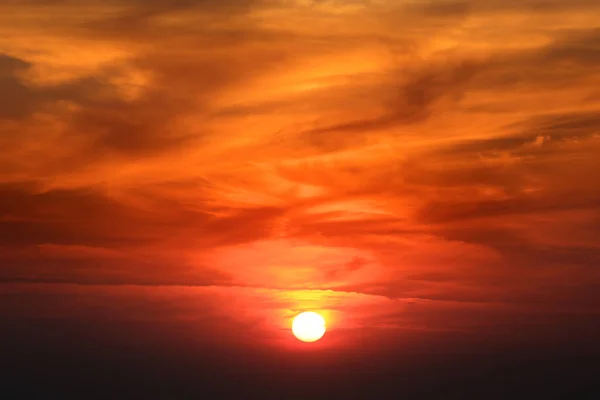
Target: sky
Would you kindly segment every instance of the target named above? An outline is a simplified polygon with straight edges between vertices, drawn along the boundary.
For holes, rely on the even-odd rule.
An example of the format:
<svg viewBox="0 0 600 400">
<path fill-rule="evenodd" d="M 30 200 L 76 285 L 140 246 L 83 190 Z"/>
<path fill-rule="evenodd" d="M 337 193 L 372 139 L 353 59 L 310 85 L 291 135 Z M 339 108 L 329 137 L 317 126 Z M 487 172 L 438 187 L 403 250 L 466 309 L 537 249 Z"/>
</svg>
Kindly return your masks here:
<svg viewBox="0 0 600 400">
<path fill-rule="evenodd" d="M 146 390 L 160 397 L 154 385 L 184 390 L 190 397 L 209 390 L 267 390 L 274 385 L 292 397 L 299 389 L 330 387 L 329 398 L 349 398 L 348 377 L 354 377 L 358 399 L 368 387 L 426 396 L 437 387 L 463 394 L 458 373 L 485 383 L 474 388 L 498 387 L 498 371 L 514 371 L 505 387 L 518 392 L 521 384 L 564 378 L 563 369 L 529 376 L 540 365 L 568 366 L 574 373 L 568 390 L 582 387 L 590 354 L 600 354 L 600 183 L 600 3 L 596 0 L 195 0 L 0 0 L 0 302 L 2 363 L 25 393 L 61 391 L 74 372 L 82 390 Z M 323 340 L 306 346 L 291 336 L 292 317 L 305 310 L 319 311 L 328 323 Z M 114 380 L 115 371 L 129 378 Z"/>
</svg>

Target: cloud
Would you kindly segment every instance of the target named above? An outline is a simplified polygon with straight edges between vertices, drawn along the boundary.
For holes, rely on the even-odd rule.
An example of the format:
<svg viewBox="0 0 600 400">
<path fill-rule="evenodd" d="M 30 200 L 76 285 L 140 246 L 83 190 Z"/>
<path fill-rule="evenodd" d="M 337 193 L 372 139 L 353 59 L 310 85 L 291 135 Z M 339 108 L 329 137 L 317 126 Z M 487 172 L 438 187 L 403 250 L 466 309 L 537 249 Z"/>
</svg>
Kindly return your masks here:
<svg viewBox="0 0 600 400">
<path fill-rule="evenodd" d="M 10 99 L 4 96 L 0 99 L 0 117 L 18 117 L 26 114 L 32 105 L 28 100 L 29 91 L 19 80 L 16 76 L 17 72 L 27 67 L 27 63 L 21 60 L 5 55 L 0 54 L 0 90 L 4 93 L 11 93 Z"/>
<path fill-rule="evenodd" d="M 404 125 L 410 125 L 421 121 L 429 117 L 435 111 L 434 106 L 442 100 L 449 99 L 455 101 L 460 98 L 468 80 L 477 72 L 477 67 L 474 63 L 466 61 L 457 63 L 457 65 L 436 65 L 428 66 L 418 65 L 416 72 L 405 77 L 406 81 L 401 82 L 385 81 L 382 99 L 376 99 L 382 101 L 386 110 L 384 114 L 377 117 L 340 123 L 301 133 L 301 137 L 310 143 L 321 144 L 330 143 L 328 147 L 338 147 L 352 142 L 355 135 L 363 135 L 372 134 L 383 129 L 388 129 Z M 400 74 L 402 70 L 390 75 Z"/>
<path fill-rule="evenodd" d="M 456 2 L 434 1 L 406 4 L 387 2 L 180 1 L 118 1 L 11 2 L 0 6 L 0 230 L 1 281 L 26 293 L 35 283 L 78 284 L 93 292 L 98 284 L 133 293 L 135 284 L 159 291 L 165 286 L 202 286 L 206 292 L 223 290 L 217 302 L 204 295 L 194 304 L 218 307 L 216 315 L 227 315 L 225 303 L 242 292 L 240 317 L 246 327 L 259 320 L 261 329 L 289 317 L 296 310 L 322 305 L 358 336 L 359 327 L 460 332 L 506 328 L 521 304 L 535 317 L 596 308 L 591 287 L 597 281 L 598 205 L 600 194 L 592 172 L 598 170 L 600 106 L 593 96 L 599 81 L 596 3 L 588 1 Z"/>
</svg>

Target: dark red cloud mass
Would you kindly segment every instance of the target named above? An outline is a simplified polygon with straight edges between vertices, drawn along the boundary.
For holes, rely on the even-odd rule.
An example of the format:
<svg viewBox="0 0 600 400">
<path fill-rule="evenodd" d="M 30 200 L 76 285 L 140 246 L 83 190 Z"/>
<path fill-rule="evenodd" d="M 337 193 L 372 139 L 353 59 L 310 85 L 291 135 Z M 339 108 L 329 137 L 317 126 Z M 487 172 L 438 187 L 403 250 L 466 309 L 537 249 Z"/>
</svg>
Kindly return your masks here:
<svg viewBox="0 0 600 400">
<path fill-rule="evenodd" d="M 278 398 L 302 398 L 304 391 L 318 398 L 399 398 L 515 398 L 527 392 L 547 398 L 590 392 L 600 345 L 600 3 L 595 0 L 500 1 L 390 0 L 109 0 L 0 0 L 0 308 L 3 363 L 21 396 L 37 398 L 75 390 L 80 396 L 106 398 L 205 398 L 251 398 L 251 393 Z M 300 346 L 290 334 L 291 319 L 301 310 L 319 310 L 328 322 L 327 336 L 311 347 Z"/>
</svg>

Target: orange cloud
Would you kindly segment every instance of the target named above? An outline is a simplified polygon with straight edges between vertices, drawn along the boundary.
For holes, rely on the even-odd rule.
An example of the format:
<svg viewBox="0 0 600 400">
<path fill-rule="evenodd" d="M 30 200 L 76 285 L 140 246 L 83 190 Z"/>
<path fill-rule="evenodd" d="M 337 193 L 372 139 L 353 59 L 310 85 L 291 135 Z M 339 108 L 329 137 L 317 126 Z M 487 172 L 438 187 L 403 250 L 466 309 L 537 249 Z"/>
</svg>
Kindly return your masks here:
<svg viewBox="0 0 600 400">
<path fill-rule="evenodd" d="M 48 2 L 30 0 L 0 4 L 0 254 L 2 290 L 27 291 L 52 283 L 70 296 L 74 285 L 85 285 L 91 296 L 188 296 L 190 290 L 201 292 L 190 314 L 206 307 L 220 317 L 231 312 L 215 298 L 235 299 L 241 323 L 277 335 L 295 310 L 313 307 L 330 310 L 333 325 L 359 336 L 363 328 L 391 338 L 390 332 L 426 331 L 483 332 L 506 329 L 510 317 L 528 323 L 514 304 L 526 305 L 528 315 L 554 316 L 574 310 L 599 311 L 592 286 L 599 283 L 600 191 L 594 173 L 600 166 L 600 133 L 598 4 L 588 1 L 512 2 L 489 0 L 479 2 L 305 1 L 132 1 Z M 154 307 L 135 305 L 128 317 Z"/>
</svg>

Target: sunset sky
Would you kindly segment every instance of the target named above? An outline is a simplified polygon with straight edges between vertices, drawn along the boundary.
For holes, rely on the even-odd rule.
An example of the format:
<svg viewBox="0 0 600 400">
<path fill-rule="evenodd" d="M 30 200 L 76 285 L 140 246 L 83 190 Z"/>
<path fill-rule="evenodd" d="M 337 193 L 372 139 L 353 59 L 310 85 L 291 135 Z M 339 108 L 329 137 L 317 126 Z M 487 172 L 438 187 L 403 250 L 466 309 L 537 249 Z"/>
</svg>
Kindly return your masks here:
<svg viewBox="0 0 600 400">
<path fill-rule="evenodd" d="M 0 347 L 14 352 L 15 360 L 3 359 L 2 367 L 56 388 L 60 380 L 41 378 L 43 352 L 55 351 L 58 359 L 66 346 L 93 365 L 104 351 L 107 365 L 119 364 L 111 355 L 160 353 L 183 371 L 185 363 L 215 362 L 225 371 L 300 366 L 305 375 L 351 356 L 349 364 L 379 366 L 415 358 L 426 365 L 431 356 L 559 350 L 566 354 L 600 352 L 600 4 L 597 0 L 107 0 L 0 0 L 0 319 Z M 290 332 L 292 318 L 305 309 L 319 312 L 327 319 L 327 334 L 312 346 L 298 342 Z"/>
</svg>

